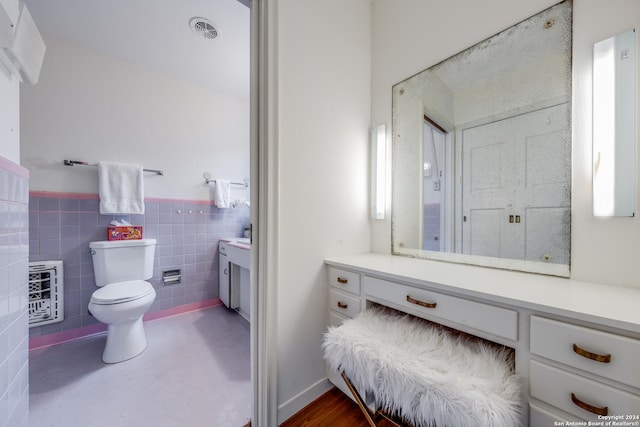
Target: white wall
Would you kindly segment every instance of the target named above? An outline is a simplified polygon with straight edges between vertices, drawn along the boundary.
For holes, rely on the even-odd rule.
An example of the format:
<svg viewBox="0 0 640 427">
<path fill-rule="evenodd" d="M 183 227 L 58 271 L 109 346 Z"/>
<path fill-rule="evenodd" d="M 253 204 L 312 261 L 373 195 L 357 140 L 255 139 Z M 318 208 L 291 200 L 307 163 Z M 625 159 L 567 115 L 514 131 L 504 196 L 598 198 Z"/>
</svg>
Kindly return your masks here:
<svg viewBox="0 0 640 427">
<path fill-rule="evenodd" d="M 328 317 L 328 288 L 324 260 L 328 256 L 369 251 L 368 190 L 368 135 L 370 122 L 370 0 L 279 0 L 277 4 L 278 69 L 277 82 L 279 212 L 277 222 L 277 254 L 266 254 L 277 258 L 277 308 L 278 388 L 279 422 L 287 418 L 327 389 L 325 366 L 320 349 Z"/>
<path fill-rule="evenodd" d="M 640 222 L 637 218 L 594 219 L 592 215 L 591 180 L 591 50 L 594 42 L 625 31 L 633 27 L 640 28 L 640 2 L 633 0 L 614 0 L 607 2 L 596 0 L 574 0 L 573 81 L 573 157 L 571 278 L 640 287 L 640 277 L 636 255 L 640 253 Z M 420 0 L 373 0 L 372 59 L 372 123 L 391 123 L 391 86 L 410 76 L 554 4 L 556 0 L 538 0 L 526 2 L 514 2 L 507 0 L 493 0 L 481 2 L 454 0 L 431 2 Z M 391 245 L 391 225 L 389 219 L 372 223 L 372 252 L 389 253 Z M 427 16 L 430 25 L 422 25 Z M 390 195 L 391 184 L 389 175 L 388 190 Z"/>
<path fill-rule="evenodd" d="M 0 156 L 20 165 L 20 150 L 19 107 L 19 96 L 20 86 L 19 81 L 8 73 L 4 66 L 0 64 Z"/>
<path fill-rule="evenodd" d="M 165 170 L 165 177 L 145 174 L 145 196 L 151 197 L 205 200 L 209 198 L 209 188 L 204 185 L 203 172 L 208 171 L 215 177 L 237 181 L 249 177 L 249 100 L 229 97 L 185 81 L 178 80 L 100 52 L 50 36 L 46 36 L 47 51 L 39 82 L 34 86 L 23 86 L 21 97 L 22 137 L 22 162 L 31 172 L 31 190 L 89 193 L 97 193 L 97 168 L 62 166 L 63 159 L 93 162 L 105 160 L 142 164 L 146 168 Z M 231 198 L 249 198 L 248 192 L 244 191 Z"/>
<path fill-rule="evenodd" d="M 640 3 L 636 0 L 611 0 L 604 3 L 597 0 L 575 0 L 574 6 L 573 97 L 573 171 L 572 204 L 572 243 L 571 276 L 579 280 L 628 285 L 640 288 L 640 264 L 637 259 L 640 252 L 640 219 L 637 213 L 635 218 L 594 218 L 592 214 L 592 107 L 591 74 L 592 49 L 594 43 L 633 28 L 640 31 Z M 636 165 L 640 165 L 640 149 L 637 149 Z M 637 110 L 636 123 L 640 125 L 640 109 Z M 640 200 L 640 185 L 637 186 L 638 195 L 636 200 Z"/>
</svg>

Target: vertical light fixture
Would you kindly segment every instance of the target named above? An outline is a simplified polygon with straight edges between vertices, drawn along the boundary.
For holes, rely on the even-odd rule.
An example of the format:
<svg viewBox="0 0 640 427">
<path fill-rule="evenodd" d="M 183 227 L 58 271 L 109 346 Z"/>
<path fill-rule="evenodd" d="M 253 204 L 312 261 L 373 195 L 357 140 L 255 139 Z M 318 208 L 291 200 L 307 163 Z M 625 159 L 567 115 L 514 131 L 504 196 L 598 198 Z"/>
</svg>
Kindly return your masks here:
<svg viewBox="0 0 640 427">
<path fill-rule="evenodd" d="M 373 128 L 371 134 L 371 217 L 374 219 L 385 219 L 386 169 L 386 126 L 382 124 Z"/>
<path fill-rule="evenodd" d="M 627 32 L 596 43 L 593 52 L 593 207 L 595 216 L 634 216 L 636 208 L 636 114 L 636 34 L 634 29 Z"/>
</svg>

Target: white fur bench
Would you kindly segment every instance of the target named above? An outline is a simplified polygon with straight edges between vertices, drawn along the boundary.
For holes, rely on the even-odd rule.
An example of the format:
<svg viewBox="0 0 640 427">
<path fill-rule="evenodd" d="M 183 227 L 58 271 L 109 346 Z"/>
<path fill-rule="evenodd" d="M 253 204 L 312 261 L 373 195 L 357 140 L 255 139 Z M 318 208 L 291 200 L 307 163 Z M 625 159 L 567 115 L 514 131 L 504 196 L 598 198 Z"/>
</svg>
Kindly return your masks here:
<svg viewBox="0 0 640 427">
<path fill-rule="evenodd" d="M 359 393 L 353 393 L 364 413 L 368 412 L 358 394 L 371 393 L 375 399 L 376 407 L 415 426 L 468 427 L 472 426 L 509 427 L 519 426 L 520 400 L 519 380 L 513 371 L 512 352 L 503 347 L 451 331 L 427 321 L 379 309 L 369 309 L 338 327 L 330 327 L 325 336 L 323 351 L 330 368 L 342 373 L 350 388 L 354 387 Z M 369 423 L 375 425 L 368 413 Z"/>
</svg>

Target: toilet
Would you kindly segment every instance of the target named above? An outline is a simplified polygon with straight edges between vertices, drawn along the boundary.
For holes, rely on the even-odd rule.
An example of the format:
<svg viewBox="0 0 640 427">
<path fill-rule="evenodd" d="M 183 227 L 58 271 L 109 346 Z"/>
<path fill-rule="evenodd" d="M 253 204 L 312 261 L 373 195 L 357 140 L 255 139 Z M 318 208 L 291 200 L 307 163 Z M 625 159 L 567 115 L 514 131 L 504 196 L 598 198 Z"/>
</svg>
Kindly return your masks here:
<svg viewBox="0 0 640 427">
<path fill-rule="evenodd" d="M 152 285 L 145 280 L 152 277 L 156 239 L 138 239 L 140 240 L 96 241 L 89 244 L 92 256 L 96 284 L 99 288 L 92 295 L 87 309 L 97 320 L 108 325 L 107 339 L 102 359 L 106 363 L 118 363 L 132 358 L 142 353 L 147 345 L 146 336 L 143 328 L 142 317 L 156 298 L 156 293 Z"/>
</svg>

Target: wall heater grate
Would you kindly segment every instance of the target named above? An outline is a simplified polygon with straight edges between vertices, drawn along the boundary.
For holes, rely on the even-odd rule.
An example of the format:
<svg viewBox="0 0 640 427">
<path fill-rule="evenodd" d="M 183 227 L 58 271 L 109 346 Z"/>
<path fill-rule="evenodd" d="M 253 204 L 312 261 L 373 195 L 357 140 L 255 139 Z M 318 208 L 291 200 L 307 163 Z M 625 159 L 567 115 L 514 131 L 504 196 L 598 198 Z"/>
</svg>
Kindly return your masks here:
<svg viewBox="0 0 640 427">
<path fill-rule="evenodd" d="M 40 326 L 64 320 L 63 289 L 63 261 L 41 261 L 39 262 L 29 262 L 29 327 Z"/>
</svg>

